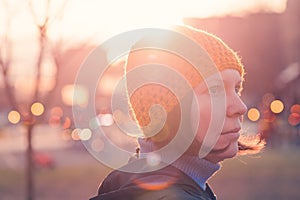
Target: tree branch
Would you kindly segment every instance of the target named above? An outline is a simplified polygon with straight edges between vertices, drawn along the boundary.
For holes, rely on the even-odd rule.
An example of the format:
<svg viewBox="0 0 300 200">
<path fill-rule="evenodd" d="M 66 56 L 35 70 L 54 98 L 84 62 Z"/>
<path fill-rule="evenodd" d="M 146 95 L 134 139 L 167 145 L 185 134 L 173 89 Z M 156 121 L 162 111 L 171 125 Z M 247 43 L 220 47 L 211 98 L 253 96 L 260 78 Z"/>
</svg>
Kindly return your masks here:
<svg viewBox="0 0 300 200">
<path fill-rule="evenodd" d="M 4 90 L 6 94 L 8 101 L 13 109 L 17 110 L 18 107 L 17 104 L 15 96 L 11 86 L 10 85 L 8 77 L 9 77 L 8 72 L 11 66 L 12 54 L 12 44 L 10 41 L 9 36 L 8 38 L 10 27 L 10 16 L 7 17 L 6 27 L 4 33 L 2 44 L 0 50 L 0 60 L 1 72 L 3 79 L 4 86 Z M 6 8 L 7 11 L 8 9 L 8 5 L 7 1 L 3 1 L 2 3 Z M 11 14 L 9 13 L 8 13 L 6 14 Z M 4 52 L 5 50 L 5 54 Z"/>
</svg>

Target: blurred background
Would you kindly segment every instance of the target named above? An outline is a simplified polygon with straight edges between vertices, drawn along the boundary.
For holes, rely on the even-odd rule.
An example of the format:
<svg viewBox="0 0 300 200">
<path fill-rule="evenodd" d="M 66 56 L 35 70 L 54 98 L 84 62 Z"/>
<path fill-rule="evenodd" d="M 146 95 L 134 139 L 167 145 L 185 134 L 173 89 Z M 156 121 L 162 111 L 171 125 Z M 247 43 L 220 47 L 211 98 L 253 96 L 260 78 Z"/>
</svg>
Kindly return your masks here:
<svg viewBox="0 0 300 200">
<path fill-rule="evenodd" d="M 72 114 L 72 105 L 86 107 L 90 92 L 83 85 L 74 84 L 77 73 L 82 63 L 92 50 L 109 38 L 117 34 L 137 28 L 162 27 L 175 23 L 183 23 L 206 30 L 220 37 L 241 56 L 247 73 L 242 97 L 248 107 L 243 126 L 245 134 L 252 135 L 259 133 L 267 142 L 265 150 L 257 156 L 241 156 L 224 162 L 222 170 L 209 181 L 220 199 L 269 199 L 300 199 L 300 130 L 300 41 L 300 0 L 244 0 L 208 1 L 204 0 L 170 1 L 103 1 L 89 0 L 85 1 L 73 0 L 60 1 L 56 0 L 0 0 L 0 199 L 10 200 L 55 199 L 87 199 L 95 195 L 100 182 L 112 169 L 102 164 L 89 154 L 81 141 L 89 141 L 93 134 L 92 127 L 81 129 L 75 127 Z M 113 142 L 121 147 L 135 151 L 136 142 L 127 136 L 119 133 L 114 123 L 110 105 L 110 99 L 114 86 L 121 76 L 124 60 L 110 63 L 111 67 L 102 76 L 96 91 L 96 128 L 103 128 Z M 101 140 L 91 141 L 92 150 L 97 153 L 104 149 Z M 105 63 L 110 61 L 111 50 L 103 48 Z M 73 96 L 75 90 L 77 95 Z"/>
</svg>

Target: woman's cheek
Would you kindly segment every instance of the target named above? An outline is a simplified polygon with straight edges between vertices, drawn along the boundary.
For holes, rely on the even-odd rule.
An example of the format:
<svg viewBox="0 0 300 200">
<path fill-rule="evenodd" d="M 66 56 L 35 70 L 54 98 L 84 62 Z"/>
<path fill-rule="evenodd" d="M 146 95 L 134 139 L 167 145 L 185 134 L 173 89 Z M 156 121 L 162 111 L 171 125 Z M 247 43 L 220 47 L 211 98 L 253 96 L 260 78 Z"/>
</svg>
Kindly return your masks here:
<svg viewBox="0 0 300 200">
<path fill-rule="evenodd" d="M 197 96 L 197 99 L 193 99 L 192 104 L 196 104 L 198 107 L 198 109 L 194 109 L 192 112 L 192 124 L 193 130 L 196 130 L 196 137 L 199 142 L 202 143 L 206 134 L 210 123 L 211 117 L 211 112 L 210 99 L 205 97 L 204 95 L 200 95 L 202 96 Z M 197 102 L 199 102 L 198 106 L 197 103 Z M 194 105 L 191 107 L 194 108 Z"/>
<path fill-rule="evenodd" d="M 198 132 L 199 116 L 200 116 L 199 111 L 199 107 L 197 101 L 198 101 L 197 99 L 198 97 L 194 95 L 193 94 L 191 109 L 191 121 L 192 131 L 196 131 Z"/>
</svg>

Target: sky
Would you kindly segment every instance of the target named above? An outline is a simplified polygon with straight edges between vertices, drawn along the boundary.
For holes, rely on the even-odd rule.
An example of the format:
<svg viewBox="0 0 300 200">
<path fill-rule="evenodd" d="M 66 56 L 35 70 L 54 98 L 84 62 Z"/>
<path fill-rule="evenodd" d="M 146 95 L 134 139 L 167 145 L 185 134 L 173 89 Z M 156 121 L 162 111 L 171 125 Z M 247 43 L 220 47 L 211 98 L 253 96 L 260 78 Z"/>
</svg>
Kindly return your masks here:
<svg viewBox="0 0 300 200">
<path fill-rule="evenodd" d="M 183 17 L 198 17 L 223 16 L 228 14 L 241 16 L 253 12 L 258 12 L 262 11 L 279 13 L 285 10 L 287 0 L 184 0 L 186 1 L 178 0 L 126 0 L 128 1 L 120 0 L 67 0 L 62 13 L 57 12 L 65 4 L 60 0 L 52 0 L 51 5 L 50 16 L 57 16 L 63 19 L 57 24 L 54 20 L 51 24 L 53 27 L 51 35 L 60 35 L 72 36 L 76 38 L 80 38 L 88 36 L 93 36 L 104 40 L 118 33 L 136 28 L 145 27 L 162 27 L 174 23 L 180 23 Z M 14 0 L 6 1 L 8 5 L 8 9 L 4 5 L 3 0 L 0 0 L 0 19 L 4 20 L 7 15 L 7 11 L 14 18 L 11 28 L 11 37 L 31 36 L 34 28 L 27 25 L 32 22 L 27 8 L 27 4 L 25 0 Z M 45 0 L 32 0 L 35 12 L 40 20 L 45 8 Z M 4 27 L 3 25 L 0 30 Z"/>
<path fill-rule="evenodd" d="M 243 16 L 250 13 L 261 12 L 271 12 L 280 13 L 285 11 L 287 0 L 184 0 L 126 0 L 67 0 L 65 4 L 60 0 L 51 0 L 49 15 L 50 16 L 49 35 L 53 41 L 57 41 L 61 39 L 68 44 L 76 43 L 76 41 L 87 41 L 95 44 L 99 44 L 117 34 L 138 28 L 157 27 L 164 27 L 174 23 L 177 24 L 182 22 L 182 18 L 188 17 L 208 18 L 206 17 L 231 15 L 236 16 Z M 38 51 L 37 44 L 37 30 L 33 18 L 29 10 L 28 2 L 24 0 L 0 0 L 0 43 L 8 29 L 8 37 L 13 41 L 12 48 L 14 59 L 13 67 L 11 74 L 16 86 L 21 87 L 24 91 L 27 89 L 22 87 L 30 87 L 30 77 L 34 77 L 34 69 L 31 67 L 35 60 Z M 36 20 L 39 24 L 43 19 L 46 5 L 44 0 L 32 0 L 33 10 L 36 15 Z M 44 67 L 43 72 L 50 76 L 56 73 L 50 68 L 51 61 L 48 67 Z"/>
<path fill-rule="evenodd" d="M 84 28 L 79 31 L 84 35 L 90 33 L 94 30 L 99 36 L 104 38 L 111 37 L 111 35 L 136 28 L 147 27 L 151 26 L 158 27 L 162 27 L 174 23 L 180 23 L 183 17 L 199 17 L 222 16 L 227 14 L 240 15 L 250 12 L 264 11 L 277 12 L 284 12 L 287 0 L 183 0 L 154 0 L 148 1 L 144 0 L 130 0 L 126 1 L 114 0 L 106 1 L 88 0 L 84 4 L 79 0 L 73 0 L 66 9 L 69 11 L 65 19 L 66 23 L 70 23 L 72 28 L 69 29 L 70 33 L 77 28 L 80 23 Z M 90 23 L 85 23 L 91 19 Z"/>
</svg>

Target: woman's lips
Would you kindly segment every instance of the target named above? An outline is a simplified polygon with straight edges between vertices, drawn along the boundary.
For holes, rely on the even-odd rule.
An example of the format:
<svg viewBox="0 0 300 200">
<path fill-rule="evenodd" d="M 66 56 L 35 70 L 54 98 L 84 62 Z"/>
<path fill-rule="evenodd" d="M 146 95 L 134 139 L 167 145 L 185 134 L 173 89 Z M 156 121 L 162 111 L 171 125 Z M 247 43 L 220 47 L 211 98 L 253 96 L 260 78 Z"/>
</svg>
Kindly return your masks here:
<svg viewBox="0 0 300 200">
<path fill-rule="evenodd" d="M 238 127 L 236 128 L 235 128 L 225 132 L 222 132 L 220 136 L 223 137 L 229 138 L 233 140 L 238 139 L 240 135 L 240 131 L 241 129 L 242 128 Z"/>
<path fill-rule="evenodd" d="M 241 128 L 238 128 L 234 129 L 229 130 L 231 131 L 222 132 L 220 136 L 221 141 L 228 141 L 224 143 L 224 147 L 222 144 L 221 148 L 219 145 L 216 150 L 216 148 L 215 148 L 211 151 L 214 153 L 223 152 L 227 150 L 230 146 L 231 142 L 236 141 L 238 140 L 240 136 L 240 132 Z"/>
<path fill-rule="evenodd" d="M 228 131 L 222 132 L 221 135 L 234 134 L 238 133 L 238 135 L 241 129 L 242 128 L 238 127 L 236 128 L 231 129 Z"/>
<path fill-rule="evenodd" d="M 234 139 L 238 139 L 240 135 L 240 133 L 238 132 L 228 132 L 225 134 L 221 134 L 221 136 L 226 137 L 228 137 Z"/>
</svg>

